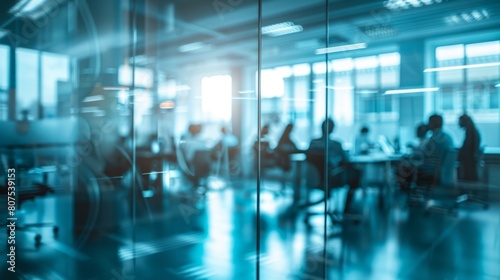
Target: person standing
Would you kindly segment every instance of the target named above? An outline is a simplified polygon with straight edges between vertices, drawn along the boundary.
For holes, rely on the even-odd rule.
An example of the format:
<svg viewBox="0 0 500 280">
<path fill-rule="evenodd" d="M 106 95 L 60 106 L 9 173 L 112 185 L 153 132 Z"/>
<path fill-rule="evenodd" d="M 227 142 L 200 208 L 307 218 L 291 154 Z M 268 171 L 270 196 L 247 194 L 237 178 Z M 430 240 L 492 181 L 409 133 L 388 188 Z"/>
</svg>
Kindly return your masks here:
<svg viewBox="0 0 500 280">
<path fill-rule="evenodd" d="M 480 146 L 481 138 L 479 133 L 471 117 L 464 113 L 459 119 L 459 126 L 465 130 L 465 137 L 462 145 L 458 153 L 459 170 L 458 171 L 458 179 L 460 180 L 476 182 L 479 180 L 478 169 L 478 163 L 480 152 Z"/>
</svg>

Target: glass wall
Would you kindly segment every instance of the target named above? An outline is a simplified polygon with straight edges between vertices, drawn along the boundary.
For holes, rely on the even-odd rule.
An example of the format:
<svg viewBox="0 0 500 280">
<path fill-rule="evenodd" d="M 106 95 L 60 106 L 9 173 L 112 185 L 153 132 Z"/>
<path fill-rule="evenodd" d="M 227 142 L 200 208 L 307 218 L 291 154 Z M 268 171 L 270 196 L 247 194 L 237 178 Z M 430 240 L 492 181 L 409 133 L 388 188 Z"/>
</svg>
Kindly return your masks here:
<svg viewBox="0 0 500 280">
<path fill-rule="evenodd" d="M 470 279 L 499 278 L 498 217 L 498 149 L 500 145 L 500 43 L 498 36 L 500 3 L 491 0 L 459 1 L 210 0 L 108 0 L 8 0 L 0 4 L 0 120 L 1 206 L 16 212 L 0 212 L 5 221 L 15 215 L 16 230 L 7 229 L 6 241 L 17 239 L 14 245 L 16 273 L 12 278 L 9 259 L 2 257 L 0 279 Z M 416 143 L 415 128 L 436 112 L 444 117 L 444 131 L 451 136 L 454 148 L 461 148 L 465 135 L 457 120 L 465 112 L 475 120 L 483 147 L 491 148 L 478 163 L 484 175 L 480 186 L 492 190 L 490 210 L 461 209 L 459 218 L 425 216 L 427 204 L 411 205 L 412 191 L 403 187 L 400 167 L 425 140 Z M 16 207 L 3 200 L 15 184 Z M 8 170 L 15 170 L 15 183 L 9 179 Z"/>
</svg>

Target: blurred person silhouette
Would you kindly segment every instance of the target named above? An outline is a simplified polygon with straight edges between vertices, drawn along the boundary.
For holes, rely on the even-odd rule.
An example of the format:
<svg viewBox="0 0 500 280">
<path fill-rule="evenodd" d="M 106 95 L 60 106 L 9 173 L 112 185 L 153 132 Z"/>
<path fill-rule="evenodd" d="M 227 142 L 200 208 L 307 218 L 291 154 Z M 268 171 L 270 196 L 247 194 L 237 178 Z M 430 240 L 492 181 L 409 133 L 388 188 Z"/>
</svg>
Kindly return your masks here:
<svg viewBox="0 0 500 280">
<path fill-rule="evenodd" d="M 406 190 L 409 188 L 411 183 L 414 179 L 414 175 L 417 168 L 423 161 L 423 149 L 425 145 L 428 140 L 427 136 L 428 128 L 428 124 L 422 123 L 416 127 L 415 132 L 416 139 L 406 145 L 409 150 L 409 152 L 401 158 L 401 159 L 396 170 L 396 175 L 398 180 L 400 184 L 401 189 Z"/>
<path fill-rule="evenodd" d="M 293 123 L 289 123 L 285 128 L 283 133 L 281 137 L 278 142 L 277 146 L 275 150 L 278 163 L 278 166 L 285 171 L 290 171 L 291 167 L 290 155 L 296 153 L 300 152 L 293 140 L 291 138 L 291 133 L 294 127 Z"/>
<path fill-rule="evenodd" d="M 270 130 L 270 126 L 267 124 L 261 128 L 260 137 L 260 149 L 261 163 L 261 167 L 272 167 L 276 165 L 276 161 L 275 152 L 271 145 L 271 140 L 269 134 Z M 259 153 L 259 141 L 258 136 L 254 143 L 253 148 L 255 161 L 255 165 L 257 168 L 257 156 Z"/>
<path fill-rule="evenodd" d="M 201 184 L 202 180 L 206 179 L 210 173 L 212 165 L 212 161 L 211 156 L 212 152 L 212 148 L 208 147 L 206 139 L 203 138 L 202 134 L 203 126 L 200 124 L 190 124 L 188 128 L 188 133 L 181 138 L 180 149 L 181 155 L 184 160 L 184 162 L 178 157 L 179 162 L 183 171 L 188 179 L 193 183 L 193 188 L 198 188 Z"/>
<path fill-rule="evenodd" d="M 365 155 L 369 153 L 369 149 L 373 146 L 369 138 L 369 128 L 365 126 L 361 128 L 360 133 L 356 136 L 355 141 L 355 154 L 358 154 Z"/>
<path fill-rule="evenodd" d="M 427 136 L 428 128 L 427 124 L 423 123 L 420 123 L 416 128 L 415 132 L 415 136 L 416 138 L 414 140 L 407 144 L 407 149 L 408 147 L 411 151 L 415 151 L 417 149 L 421 149 L 427 140 Z"/>
<path fill-rule="evenodd" d="M 481 138 L 479 133 L 471 117 L 464 113 L 459 119 L 459 126 L 465 130 L 465 137 L 462 146 L 458 152 L 458 163 L 459 161 L 458 178 L 460 180 L 469 181 L 473 181 L 475 182 L 479 180 L 478 171 L 478 163 L 480 152 L 480 146 Z"/>
<path fill-rule="evenodd" d="M 345 168 L 344 177 L 341 182 L 337 182 L 338 178 L 332 178 L 328 181 L 335 187 L 343 187 L 346 183 L 349 187 L 344 209 L 344 214 L 349 213 L 356 189 L 358 189 L 360 184 L 361 171 L 354 167 L 354 166 L 349 160 L 340 142 L 332 139 L 330 137 L 334 130 L 335 124 L 331 117 L 322 122 L 322 137 L 311 141 L 310 145 L 306 153 L 308 157 L 324 157 L 326 155 L 325 148 L 326 141 L 328 141 L 328 156 L 327 160 L 328 166 L 328 174 L 332 174 L 332 171 L 338 167 L 342 167 Z M 324 168 L 324 164 L 319 164 L 316 168 Z M 321 169 L 317 171 L 323 172 Z"/>
<path fill-rule="evenodd" d="M 423 151 L 423 163 L 420 167 L 421 173 L 419 180 L 422 180 L 426 183 L 432 183 L 447 184 L 454 179 L 449 177 L 452 172 L 454 167 L 453 165 L 449 166 L 446 161 L 446 156 L 454 152 L 454 147 L 452 139 L 448 134 L 443 131 L 443 117 L 439 115 L 435 114 L 429 117 L 428 127 L 432 134 L 428 141 L 425 142 L 422 147 Z"/>
<path fill-rule="evenodd" d="M 453 172 L 453 161 L 448 160 L 448 155 L 453 155 L 454 150 L 452 138 L 443 131 L 443 119 L 441 115 L 434 114 L 429 117 L 429 121 L 427 127 L 432 133 L 431 137 L 422 141 L 419 147 L 414 150 L 413 153 L 403 158 L 398 166 L 397 175 L 400 185 L 403 190 L 408 190 L 412 182 L 415 181 L 419 184 L 450 184 L 453 180 L 452 176 Z M 424 131 L 422 127 L 422 132 Z"/>
</svg>

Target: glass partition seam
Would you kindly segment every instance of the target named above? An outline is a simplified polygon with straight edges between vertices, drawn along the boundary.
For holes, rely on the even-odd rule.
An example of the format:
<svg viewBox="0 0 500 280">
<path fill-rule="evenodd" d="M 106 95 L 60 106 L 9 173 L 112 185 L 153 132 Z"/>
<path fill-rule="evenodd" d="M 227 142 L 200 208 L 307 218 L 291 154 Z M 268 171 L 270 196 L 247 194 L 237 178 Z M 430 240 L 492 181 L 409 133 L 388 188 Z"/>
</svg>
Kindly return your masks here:
<svg viewBox="0 0 500 280">
<path fill-rule="evenodd" d="M 323 225 L 324 232 L 323 237 L 324 244 L 323 245 L 323 278 L 327 279 L 327 264 L 326 260 L 327 256 L 327 222 L 328 200 L 328 187 L 329 183 L 328 172 L 328 160 L 329 154 L 328 145 L 329 147 L 328 131 L 323 131 L 325 138 L 325 160 L 324 168 L 325 180 L 325 193 Z M 325 7 L 325 46 L 327 49 L 329 46 L 329 0 L 326 0 Z M 329 91 L 328 87 L 329 83 L 328 72 L 325 76 L 325 85 L 326 83 L 325 92 L 325 115 L 327 119 L 329 115 L 328 109 L 329 99 Z M 329 64 L 329 55 L 327 51 L 325 54 L 326 71 L 329 72 L 328 62 Z M 324 130 L 328 130 L 328 126 L 324 126 Z"/>
<path fill-rule="evenodd" d="M 132 155 L 132 181 L 131 183 L 132 193 L 132 243 L 133 263 L 132 268 L 135 275 L 136 272 L 135 246 L 136 242 L 136 219 L 137 201 L 136 180 L 142 178 L 137 178 L 136 157 L 136 138 L 135 115 L 135 74 L 135 63 L 137 47 L 137 0 L 132 0 L 132 61 L 131 59 L 132 67 L 132 74 L 131 87 L 129 93 L 129 97 L 131 109 L 130 111 L 131 121 Z"/>
<path fill-rule="evenodd" d="M 261 192 L 260 194 L 261 180 L 261 115 L 261 101 L 262 96 L 261 89 L 261 81 L 262 59 L 262 0 L 258 0 L 258 45 L 257 52 L 258 50 L 257 71 L 257 116 L 258 134 L 258 138 L 257 171 L 257 188 L 256 231 L 256 279 L 260 279 L 260 212 L 260 200 Z"/>
</svg>

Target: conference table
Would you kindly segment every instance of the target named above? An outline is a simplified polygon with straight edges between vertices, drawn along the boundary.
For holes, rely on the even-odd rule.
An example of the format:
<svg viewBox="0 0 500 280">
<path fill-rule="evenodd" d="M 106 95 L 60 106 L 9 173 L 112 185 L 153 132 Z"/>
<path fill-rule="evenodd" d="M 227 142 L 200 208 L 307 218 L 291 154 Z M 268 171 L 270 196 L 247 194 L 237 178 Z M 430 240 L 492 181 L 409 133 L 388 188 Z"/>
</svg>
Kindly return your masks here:
<svg viewBox="0 0 500 280">
<path fill-rule="evenodd" d="M 368 187 L 375 187 L 379 188 L 378 199 L 379 206 L 381 209 L 384 205 L 385 197 L 386 193 L 392 189 L 397 183 L 395 176 L 395 165 L 400 162 L 403 155 L 398 153 L 390 154 L 379 152 L 375 152 L 365 155 L 356 155 L 350 156 L 349 160 L 354 164 L 362 171 L 361 186 L 365 194 Z"/>
<path fill-rule="evenodd" d="M 361 186 L 365 192 L 368 187 L 375 186 L 379 188 L 379 206 L 383 208 L 384 202 L 384 194 L 396 183 L 395 176 L 394 167 L 402 158 L 403 154 L 388 154 L 375 152 L 364 155 L 353 155 L 349 157 L 350 162 L 357 166 L 362 171 Z M 290 156 L 290 160 L 294 166 L 295 173 L 294 184 L 294 192 L 293 199 L 294 203 L 299 203 L 301 200 L 307 181 L 308 174 L 306 174 L 306 153 L 297 153 Z M 382 169 L 382 173 L 378 172 Z"/>
</svg>

